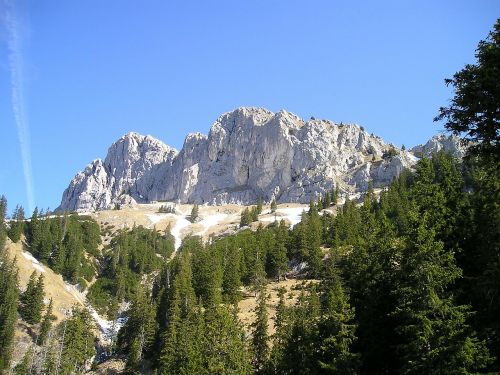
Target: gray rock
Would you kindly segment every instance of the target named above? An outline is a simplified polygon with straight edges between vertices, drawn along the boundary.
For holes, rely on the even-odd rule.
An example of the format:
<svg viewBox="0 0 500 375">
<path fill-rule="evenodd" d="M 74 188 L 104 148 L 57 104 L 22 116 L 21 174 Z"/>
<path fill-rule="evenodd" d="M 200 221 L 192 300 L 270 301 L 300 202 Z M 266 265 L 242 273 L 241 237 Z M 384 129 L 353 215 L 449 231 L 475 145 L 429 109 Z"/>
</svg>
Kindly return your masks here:
<svg viewBox="0 0 500 375">
<path fill-rule="evenodd" d="M 438 152 L 442 150 L 450 153 L 456 157 L 461 158 L 465 155 L 467 147 L 460 142 L 460 138 L 455 135 L 451 135 L 439 134 L 434 136 L 423 145 L 418 145 L 413 147 L 410 151 L 415 155 L 419 157 L 425 156 L 426 157 L 431 157 L 433 153 Z"/>
<path fill-rule="evenodd" d="M 399 150 L 376 136 L 368 134 L 362 127 L 354 124 L 339 124 L 326 120 L 313 119 L 306 121 L 284 110 L 274 113 L 265 109 L 243 107 L 220 116 L 211 127 L 208 136 L 198 133 L 188 134 L 180 152 L 151 137 L 132 133 L 125 135 L 111 146 L 104 161 L 96 160 L 75 176 L 63 195 L 59 210 L 83 211 L 110 208 L 117 204 L 129 204 L 162 200 L 202 204 L 253 203 L 260 197 L 269 202 L 274 198 L 279 202 L 309 202 L 311 198 L 320 196 L 338 186 L 345 194 L 365 191 L 370 180 L 377 187 L 387 186 L 404 168 L 410 168 L 418 161 L 412 152 Z M 384 152 L 394 147 L 397 155 L 383 158 Z M 419 152 L 425 152 L 435 146 L 425 144 Z"/>
</svg>

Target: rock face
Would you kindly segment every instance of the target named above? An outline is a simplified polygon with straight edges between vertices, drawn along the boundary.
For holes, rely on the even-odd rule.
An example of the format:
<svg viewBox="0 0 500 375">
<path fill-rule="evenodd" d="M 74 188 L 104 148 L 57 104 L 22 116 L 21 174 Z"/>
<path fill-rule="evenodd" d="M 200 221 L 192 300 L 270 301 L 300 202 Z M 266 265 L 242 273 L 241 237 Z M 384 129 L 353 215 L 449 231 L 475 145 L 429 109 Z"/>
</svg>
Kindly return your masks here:
<svg viewBox="0 0 500 375">
<path fill-rule="evenodd" d="M 439 134 L 434 136 L 423 145 L 418 145 L 409 150 L 416 155 L 420 157 L 422 156 L 429 157 L 434 153 L 438 152 L 442 150 L 448 152 L 450 152 L 453 156 L 461 158 L 465 155 L 466 148 L 460 141 L 460 137 L 453 135 L 449 135 Z"/>
<path fill-rule="evenodd" d="M 64 192 L 59 210 L 82 211 L 110 208 L 117 204 L 133 204 L 138 201 L 145 201 L 145 197 L 140 192 L 148 189 L 144 185 L 150 173 L 159 165 L 171 165 L 178 152 L 160 141 L 150 136 L 144 136 L 131 132 L 122 137 L 109 148 L 107 157 L 104 161 L 97 159 L 87 166 L 83 172 L 79 172 L 71 181 L 69 186 Z"/>
<path fill-rule="evenodd" d="M 130 133 L 124 136 L 111 146 L 105 160 L 96 160 L 75 176 L 63 195 L 59 210 L 82 211 L 111 208 L 116 204 L 127 204 L 164 200 L 184 203 L 213 204 L 237 203 L 246 204 L 254 203 L 259 197 L 267 201 L 276 198 L 278 202 L 309 202 L 312 197 L 317 197 L 337 186 L 345 193 L 353 193 L 366 190 L 369 180 L 377 187 L 387 186 L 404 168 L 410 168 L 417 160 L 413 152 L 403 151 L 375 136 L 367 133 L 362 127 L 352 124 L 337 124 L 330 121 L 312 119 L 306 122 L 293 114 L 283 110 L 276 114 L 261 108 L 240 108 L 219 117 L 212 126 L 208 136 L 198 133 L 188 134 L 180 152 L 151 137 Z M 435 149 L 451 147 L 447 140 L 441 138 L 418 148 L 418 152 L 425 154 Z"/>
</svg>

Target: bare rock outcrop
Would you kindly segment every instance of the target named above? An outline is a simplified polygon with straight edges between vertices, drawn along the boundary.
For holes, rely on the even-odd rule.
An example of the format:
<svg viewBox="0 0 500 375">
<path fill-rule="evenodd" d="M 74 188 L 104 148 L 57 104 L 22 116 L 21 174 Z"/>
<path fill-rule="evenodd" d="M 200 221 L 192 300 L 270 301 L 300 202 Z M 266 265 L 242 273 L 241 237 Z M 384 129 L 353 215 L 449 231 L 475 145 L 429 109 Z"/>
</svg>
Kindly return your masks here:
<svg viewBox="0 0 500 375">
<path fill-rule="evenodd" d="M 269 201 L 274 198 L 280 202 L 309 202 L 310 198 L 320 196 L 338 186 L 343 192 L 352 193 L 366 190 L 370 180 L 377 187 L 387 186 L 404 168 L 410 168 L 418 161 L 414 153 L 426 154 L 442 148 L 451 150 L 456 141 L 438 138 L 411 151 L 405 151 L 385 142 L 379 137 L 368 133 L 360 126 L 353 124 L 339 124 L 331 121 L 311 119 L 306 121 L 291 113 L 284 110 L 274 113 L 262 108 L 244 107 L 224 114 L 217 119 L 207 135 L 193 133 L 188 135 L 180 152 L 149 136 L 130 133 L 122 137 L 110 147 L 104 161 L 97 159 L 75 176 L 63 195 L 59 210 L 82 211 L 111 208 L 116 204 L 130 204 L 162 200 L 202 204 L 253 203 L 259 198 Z"/>
</svg>

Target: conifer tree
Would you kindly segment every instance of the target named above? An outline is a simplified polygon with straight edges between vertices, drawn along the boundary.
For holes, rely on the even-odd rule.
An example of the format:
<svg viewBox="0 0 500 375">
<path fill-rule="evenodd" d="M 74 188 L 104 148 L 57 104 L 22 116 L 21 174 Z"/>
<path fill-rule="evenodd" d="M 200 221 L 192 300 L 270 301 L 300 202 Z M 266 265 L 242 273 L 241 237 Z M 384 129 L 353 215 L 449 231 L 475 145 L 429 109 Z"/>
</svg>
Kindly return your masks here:
<svg viewBox="0 0 500 375">
<path fill-rule="evenodd" d="M 21 236 L 24 232 L 25 226 L 25 217 L 24 210 L 22 206 L 17 205 L 13 213 L 10 228 L 8 234 L 11 240 L 16 243 L 20 240 Z"/>
<path fill-rule="evenodd" d="M 256 211 L 257 215 L 261 214 L 263 209 L 263 201 L 261 197 L 259 197 L 258 201 L 257 199 Z"/>
<path fill-rule="evenodd" d="M 40 235 L 41 237 L 41 224 L 39 218 L 39 214 L 38 207 L 35 207 L 28 225 L 29 229 L 29 234 L 28 238 L 31 245 L 32 249 L 38 249 L 41 240 Z M 37 251 L 33 251 L 34 254 L 37 255 Z"/>
<path fill-rule="evenodd" d="M 319 363 L 321 369 L 331 374 L 356 374 L 360 364 L 359 358 L 359 354 L 353 352 L 354 345 L 356 338 L 355 334 L 354 311 L 350 306 L 341 283 L 340 277 L 332 256 L 326 261 L 325 272 L 320 287 L 321 291 L 322 307 L 322 312 L 319 323 L 319 344 L 320 348 Z"/>
<path fill-rule="evenodd" d="M 245 334 L 235 314 L 226 307 L 221 305 L 211 308 L 206 311 L 206 326 L 203 358 L 207 374 L 229 374 L 243 375 L 252 373 L 251 360 L 245 338 Z"/>
<path fill-rule="evenodd" d="M 422 216 L 415 212 L 411 216 L 414 230 L 409 234 L 408 245 L 403 254 L 401 268 L 401 281 L 395 293 L 398 298 L 394 314 L 399 322 L 396 329 L 402 340 L 398 348 L 402 361 L 401 373 L 418 374 L 468 373 L 483 369 L 491 361 L 484 343 L 478 340 L 466 321 L 469 312 L 467 306 L 456 306 L 446 289 L 460 274 L 460 270 L 456 267 L 452 253 L 444 248 L 442 243 L 435 240 L 434 230 L 428 227 L 428 219 L 426 215 Z"/>
<path fill-rule="evenodd" d="M 118 346 L 128 355 L 129 359 L 127 363 L 127 367 L 132 370 L 138 368 L 143 358 L 151 351 L 153 343 L 155 331 L 155 310 L 148 296 L 142 287 L 138 287 L 137 291 L 130 310 L 127 322 L 119 333 L 118 342 Z"/>
<path fill-rule="evenodd" d="M 7 202 L 6 197 L 2 195 L 0 198 L 0 254 L 2 254 L 4 248 L 7 232 L 5 223 L 7 207 Z"/>
<path fill-rule="evenodd" d="M 241 253 L 232 240 L 228 245 L 228 241 L 224 241 L 225 250 L 223 257 L 223 278 L 222 287 L 224 298 L 224 300 L 236 306 L 241 298 L 240 288 L 241 286 Z"/>
<path fill-rule="evenodd" d="M 240 221 L 240 227 L 249 226 L 253 219 L 252 217 L 252 214 L 248 207 L 247 207 L 242 211 Z"/>
<path fill-rule="evenodd" d="M 287 246 L 288 238 L 288 228 L 283 220 L 281 220 L 279 225 L 275 230 L 275 240 L 272 247 L 268 250 L 268 263 L 269 265 L 268 270 L 269 274 L 278 278 L 280 282 L 282 277 L 288 268 Z"/>
<path fill-rule="evenodd" d="M 52 314 L 53 310 L 53 302 L 52 298 L 51 298 L 45 314 L 40 326 L 40 332 L 38 336 L 38 344 L 40 345 L 44 345 L 48 337 L 48 335 L 52 327 L 52 322 L 55 318 L 56 317 Z"/>
<path fill-rule="evenodd" d="M 267 362 L 269 352 L 268 339 L 269 341 L 268 330 L 268 323 L 267 300 L 266 291 L 263 287 L 259 292 L 257 301 L 257 305 L 255 309 L 256 319 L 252 326 L 253 330 L 252 335 L 253 352 L 254 356 L 253 362 L 257 372 L 259 372 L 263 369 Z"/>
<path fill-rule="evenodd" d="M 36 271 L 33 271 L 28 282 L 26 289 L 20 296 L 20 300 L 21 304 L 19 308 L 20 315 L 27 323 L 34 324 L 40 322 L 42 312 L 44 308 L 43 300 L 44 298 L 44 283 L 42 274 L 37 278 Z"/>
<path fill-rule="evenodd" d="M 14 370 L 14 374 L 19 375 L 28 375 L 32 372 L 31 371 L 32 358 L 34 354 L 32 348 L 30 347 L 26 352 L 23 357 L 21 361 L 15 366 Z"/>
<path fill-rule="evenodd" d="M 190 218 L 191 222 L 193 222 L 194 223 L 197 219 L 199 215 L 199 208 L 198 204 L 194 204 L 191 211 Z"/>
<path fill-rule="evenodd" d="M 68 375 L 77 372 L 82 372 L 89 363 L 90 360 L 95 353 L 93 332 L 94 326 L 93 320 L 89 312 L 85 309 L 74 308 L 71 317 L 63 324 L 64 336 L 60 361 L 58 361 L 58 368 L 57 373 L 64 375 Z"/>
<path fill-rule="evenodd" d="M 445 128 L 458 135 L 462 135 L 466 140 L 474 142 L 468 151 L 478 155 L 482 155 L 485 159 L 489 159 L 498 166 L 500 152 L 499 150 L 500 144 L 499 119 L 500 96 L 498 90 L 498 83 L 500 79 L 500 70 L 498 69 L 500 57 L 500 20 L 497 20 L 487 39 L 479 42 L 476 54 L 477 63 L 473 64 L 468 64 L 460 71 L 454 74 L 453 78 L 444 80 L 447 86 L 451 85 L 454 89 L 454 96 L 449 107 L 441 107 L 435 121 L 446 120 Z"/>
<path fill-rule="evenodd" d="M 12 356 L 14 333 L 15 325 L 17 318 L 17 308 L 19 292 L 18 291 L 18 281 L 17 268 L 14 261 L 9 260 L 6 255 L 3 248 L 0 248 L 0 372 L 5 369 L 9 368 Z"/>
<path fill-rule="evenodd" d="M 270 208 L 272 213 L 276 212 L 277 208 L 276 198 L 275 200 L 274 196 L 271 202 Z"/>
</svg>

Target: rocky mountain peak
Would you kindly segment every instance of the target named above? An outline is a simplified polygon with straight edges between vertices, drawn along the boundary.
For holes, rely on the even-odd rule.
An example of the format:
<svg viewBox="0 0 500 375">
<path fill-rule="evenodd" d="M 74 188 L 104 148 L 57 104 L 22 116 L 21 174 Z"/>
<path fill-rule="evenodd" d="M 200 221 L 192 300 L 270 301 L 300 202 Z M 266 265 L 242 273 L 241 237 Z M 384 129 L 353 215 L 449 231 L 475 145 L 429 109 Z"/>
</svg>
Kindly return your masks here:
<svg viewBox="0 0 500 375">
<path fill-rule="evenodd" d="M 104 161 L 97 159 L 74 177 L 63 195 L 60 210 L 92 210 L 109 208 L 117 204 L 131 204 L 161 200 L 204 204 L 253 203 L 259 198 L 269 201 L 274 198 L 281 202 L 296 202 L 307 203 L 313 197 L 317 197 L 338 186 L 346 195 L 364 191 L 371 180 L 375 187 L 387 186 L 404 168 L 411 168 L 417 160 L 416 152 L 425 154 L 431 150 L 450 149 L 457 143 L 455 139 L 435 137 L 427 143 L 409 151 L 404 151 L 365 131 L 361 126 L 353 124 L 337 124 L 331 121 L 312 118 L 306 121 L 284 109 L 274 113 L 264 108 L 250 107 L 241 107 L 218 117 L 211 127 L 208 136 L 198 133 L 189 133 L 180 152 L 152 137 L 132 132 L 123 136 L 110 147 Z"/>
</svg>

